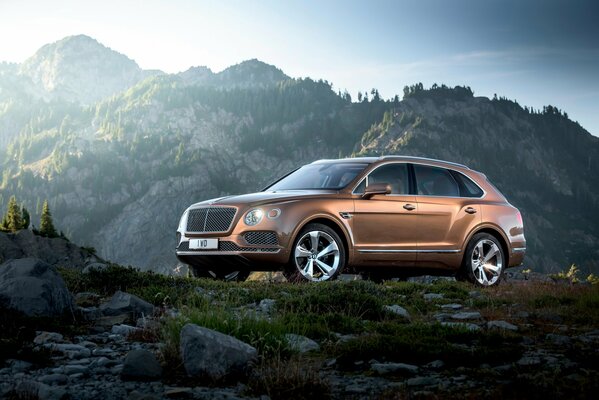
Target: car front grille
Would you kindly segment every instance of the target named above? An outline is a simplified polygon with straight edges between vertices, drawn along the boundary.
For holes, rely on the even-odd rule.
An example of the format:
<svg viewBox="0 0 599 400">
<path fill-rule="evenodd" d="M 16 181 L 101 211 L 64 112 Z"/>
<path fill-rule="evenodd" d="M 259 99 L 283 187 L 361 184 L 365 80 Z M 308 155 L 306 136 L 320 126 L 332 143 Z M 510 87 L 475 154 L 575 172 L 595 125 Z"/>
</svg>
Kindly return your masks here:
<svg viewBox="0 0 599 400">
<path fill-rule="evenodd" d="M 209 232 L 225 232 L 229 230 L 236 212 L 235 207 L 207 207 L 203 208 L 193 209 L 189 211 L 187 222 L 187 231 L 190 232 L 204 233 Z"/>
<path fill-rule="evenodd" d="M 191 251 L 200 253 L 203 252 L 216 252 L 214 251 L 223 252 L 277 252 L 280 250 L 277 248 L 259 248 L 239 247 L 236 243 L 229 241 L 219 241 L 218 250 L 210 249 L 197 249 L 189 250 L 189 241 L 183 241 L 179 246 L 176 251 Z"/>
<path fill-rule="evenodd" d="M 253 231 L 244 233 L 244 237 L 247 243 L 251 245 L 277 245 L 278 241 L 276 232 L 270 231 Z"/>
</svg>

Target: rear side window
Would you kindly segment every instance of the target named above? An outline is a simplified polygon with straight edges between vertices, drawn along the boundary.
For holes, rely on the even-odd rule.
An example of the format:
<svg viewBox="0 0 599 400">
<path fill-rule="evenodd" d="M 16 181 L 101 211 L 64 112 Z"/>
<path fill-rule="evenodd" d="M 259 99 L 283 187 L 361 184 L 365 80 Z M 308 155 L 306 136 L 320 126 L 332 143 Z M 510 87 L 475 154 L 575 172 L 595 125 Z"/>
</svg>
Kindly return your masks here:
<svg viewBox="0 0 599 400">
<path fill-rule="evenodd" d="M 478 198 L 483 196 L 484 193 L 482 189 L 469 178 L 462 174 L 456 171 L 451 171 L 451 173 L 454 178 L 458 183 L 460 192 L 460 197 Z"/>
<path fill-rule="evenodd" d="M 443 168 L 425 165 L 414 164 L 414 168 L 417 185 L 417 191 L 418 195 L 456 197 L 460 197 L 460 186 L 449 170 Z"/>
</svg>

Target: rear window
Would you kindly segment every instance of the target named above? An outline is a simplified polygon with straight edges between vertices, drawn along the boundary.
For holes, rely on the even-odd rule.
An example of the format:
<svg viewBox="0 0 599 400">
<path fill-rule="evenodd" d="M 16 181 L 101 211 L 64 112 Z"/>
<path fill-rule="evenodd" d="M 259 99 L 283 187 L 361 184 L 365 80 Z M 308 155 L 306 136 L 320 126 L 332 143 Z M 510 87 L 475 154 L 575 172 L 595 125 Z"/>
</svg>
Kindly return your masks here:
<svg viewBox="0 0 599 400">
<path fill-rule="evenodd" d="M 460 197 L 477 198 L 482 197 L 484 193 L 482 189 L 469 178 L 462 174 L 456 171 L 451 171 L 454 178 L 459 185 Z"/>
</svg>

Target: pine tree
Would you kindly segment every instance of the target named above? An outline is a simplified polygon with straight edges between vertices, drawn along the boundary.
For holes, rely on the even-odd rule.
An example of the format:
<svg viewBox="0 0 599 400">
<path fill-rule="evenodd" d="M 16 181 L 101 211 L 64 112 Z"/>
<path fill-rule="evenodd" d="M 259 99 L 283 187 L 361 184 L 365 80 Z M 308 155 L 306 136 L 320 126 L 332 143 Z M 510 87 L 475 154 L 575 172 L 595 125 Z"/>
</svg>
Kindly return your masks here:
<svg viewBox="0 0 599 400">
<path fill-rule="evenodd" d="M 22 225 L 22 229 L 28 229 L 30 224 L 30 215 L 28 211 L 23 204 L 21 211 L 23 223 Z"/>
<path fill-rule="evenodd" d="M 21 229 L 23 225 L 23 221 L 21 211 L 18 206 L 15 195 L 12 195 L 9 201 L 6 217 L 6 226 L 9 231 L 15 232 Z"/>
<path fill-rule="evenodd" d="M 58 234 L 53 224 L 52 217 L 47 200 L 45 200 L 43 204 L 41 217 L 40 220 L 40 235 L 48 237 L 57 237 Z"/>
</svg>

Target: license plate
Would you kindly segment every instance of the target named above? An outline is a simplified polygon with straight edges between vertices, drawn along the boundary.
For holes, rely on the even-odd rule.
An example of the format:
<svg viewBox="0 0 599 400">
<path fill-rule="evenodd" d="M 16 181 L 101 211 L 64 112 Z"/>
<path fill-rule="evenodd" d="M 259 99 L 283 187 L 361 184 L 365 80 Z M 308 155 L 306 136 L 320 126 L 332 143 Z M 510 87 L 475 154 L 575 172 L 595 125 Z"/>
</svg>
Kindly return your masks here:
<svg viewBox="0 0 599 400">
<path fill-rule="evenodd" d="M 190 239 L 189 244 L 189 248 L 192 249 L 200 249 L 204 250 L 211 249 L 218 249 L 218 239 L 214 238 L 210 238 L 208 239 Z"/>
</svg>

